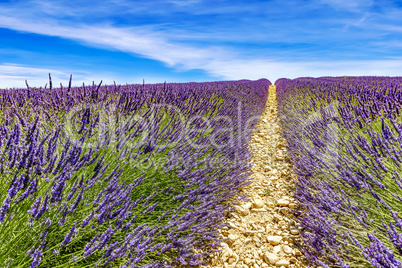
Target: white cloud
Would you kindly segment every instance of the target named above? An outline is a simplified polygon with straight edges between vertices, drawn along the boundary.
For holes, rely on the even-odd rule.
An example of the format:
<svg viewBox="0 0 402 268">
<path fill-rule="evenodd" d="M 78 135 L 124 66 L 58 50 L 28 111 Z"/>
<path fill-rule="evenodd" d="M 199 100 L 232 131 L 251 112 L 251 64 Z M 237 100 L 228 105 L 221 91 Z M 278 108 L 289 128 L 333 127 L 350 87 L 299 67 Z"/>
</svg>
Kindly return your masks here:
<svg viewBox="0 0 402 268">
<path fill-rule="evenodd" d="M 39 85 L 38 82 L 43 82 L 44 78 L 48 77 L 48 74 L 51 73 L 53 78 L 60 82 L 60 78 L 68 75 L 56 70 L 36 68 L 6 63 L 1 65 L 0 66 L 0 88 L 17 87 L 21 87 L 26 88 L 25 81 L 26 79 L 30 86 L 44 86 L 46 82 Z"/>
<path fill-rule="evenodd" d="M 118 84 L 134 84 L 132 83 L 142 84 L 143 79 L 145 79 L 145 83 L 163 83 L 164 81 L 173 82 L 180 82 L 176 80 L 168 81 L 167 77 L 158 77 L 158 75 L 150 74 L 144 77 L 132 75 L 128 76 L 122 76 L 116 73 L 104 72 L 100 72 L 92 73 L 87 71 L 77 70 L 61 70 L 42 68 L 38 68 L 16 64 L 8 63 L 0 64 L 0 89 L 11 88 L 26 88 L 25 80 L 27 80 L 30 87 L 44 87 L 47 83 L 49 88 L 48 74 L 51 73 L 53 87 L 60 87 L 60 83 L 62 83 L 64 87 L 68 86 L 70 75 L 71 73 L 73 75 L 72 80 L 72 86 L 81 86 L 83 82 L 87 85 L 92 85 L 92 81 L 96 84 L 100 83 L 101 79 L 103 85 L 113 85 L 114 81 Z"/>
<path fill-rule="evenodd" d="M 188 6 L 201 2 L 201 0 L 173 0 L 169 1 L 169 2 L 177 5 L 182 7 L 183 6 Z"/>
<path fill-rule="evenodd" d="M 8 63 L 0 64 L 0 88 L 26 88 L 25 80 L 27 80 L 30 87 L 42 87 L 49 83 L 48 82 L 49 73 L 51 74 L 53 87 L 60 87 L 60 83 L 62 83 L 64 87 L 68 85 L 70 74 L 73 74 L 72 85 L 82 85 L 82 81 L 88 84 L 92 84 L 92 81 L 99 83 L 102 79 L 105 83 L 112 84 L 114 79 L 108 74 L 93 74 L 86 71 L 76 70 L 62 70 L 47 68 L 38 68 L 16 64 Z"/>
<path fill-rule="evenodd" d="M 216 56 L 223 57 L 228 54 L 224 49 L 218 47 L 196 48 L 168 42 L 161 34 L 134 27 L 119 28 L 108 25 L 96 26 L 82 26 L 74 27 L 57 25 L 56 23 L 44 23 L 27 20 L 18 19 L 0 15 L 0 27 L 6 28 L 14 30 L 39 34 L 43 35 L 54 36 L 80 41 L 93 46 L 100 46 L 111 49 L 115 49 L 131 53 L 138 54 L 150 59 L 161 61 L 171 66 L 191 69 L 195 68 L 194 64 L 202 62 L 207 62 Z"/>
<path fill-rule="evenodd" d="M 321 0 L 321 3 L 327 4 L 336 9 L 341 10 L 360 11 L 362 11 L 362 9 L 366 9 L 374 4 L 374 0 Z"/>
</svg>

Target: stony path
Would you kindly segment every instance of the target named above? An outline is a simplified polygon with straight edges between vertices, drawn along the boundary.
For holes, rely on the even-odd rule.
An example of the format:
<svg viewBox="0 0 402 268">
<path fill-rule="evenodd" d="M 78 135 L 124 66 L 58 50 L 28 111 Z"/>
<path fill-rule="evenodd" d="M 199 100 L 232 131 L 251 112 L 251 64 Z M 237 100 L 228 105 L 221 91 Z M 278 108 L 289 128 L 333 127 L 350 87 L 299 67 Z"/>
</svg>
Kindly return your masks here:
<svg viewBox="0 0 402 268">
<path fill-rule="evenodd" d="M 277 267 L 307 267 L 305 260 L 297 247 L 300 245 L 299 226 L 294 220 L 291 209 L 297 206 L 292 194 L 294 176 L 291 169 L 291 165 L 288 161 L 285 146 L 286 142 L 280 135 L 280 127 L 278 123 L 275 86 L 271 86 L 269 90 L 269 97 L 266 109 L 258 125 L 258 129 L 254 132 L 250 145 L 253 155 L 254 166 L 253 167 L 252 184 L 244 188 L 241 193 L 248 197 L 249 201 L 234 207 L 236 212 L 230 213 L 226 221 L 230 227 L 225 227 L 220 231 L 225 240 L 222 251 L 211 258 L 207 267 L 244 268 Z"/>
</svg>

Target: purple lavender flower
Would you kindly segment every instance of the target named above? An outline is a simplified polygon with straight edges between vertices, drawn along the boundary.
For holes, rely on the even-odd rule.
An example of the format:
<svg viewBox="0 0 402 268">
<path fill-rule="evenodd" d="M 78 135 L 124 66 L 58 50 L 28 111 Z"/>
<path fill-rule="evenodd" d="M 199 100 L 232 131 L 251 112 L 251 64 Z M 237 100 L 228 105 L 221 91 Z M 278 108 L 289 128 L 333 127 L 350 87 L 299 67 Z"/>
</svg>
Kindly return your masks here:
<svg viewBox="0 0 402 268">
<path fill-rule="evenodd" d="M 394 253 L 390 249 L 383 245 L 381 241 L 375 236 L 371 234 L 368 234 L 368 238 L 370 239 L 370 243 L 369 247 L 364 249 L 363 251 L 363 255 L 370 260 L 371 264 L 375 266 L 375 267 L 384 268 L 399 268 L 402 264 L 401 262 L 394 258 Z"/>
<path fill-rule="evenodd" d="M 4 199 L 2 207 L 0 209 L 0 222 L 4 221 L 5 217 L 9 210 L 11 199 L 9 196 L 8 197 Z"/>
<path fill-rule="evenodd" d="M 73 235 L 78 232 L 78 229 L 76 227 L 76 223 L 75 221 L 69 232 L 66 234 L 64 239 L 60 245 L 61 248 L 65 248 L 66 247 L 68 243 L 70 243 L 71 240 Z"/>
</svg>

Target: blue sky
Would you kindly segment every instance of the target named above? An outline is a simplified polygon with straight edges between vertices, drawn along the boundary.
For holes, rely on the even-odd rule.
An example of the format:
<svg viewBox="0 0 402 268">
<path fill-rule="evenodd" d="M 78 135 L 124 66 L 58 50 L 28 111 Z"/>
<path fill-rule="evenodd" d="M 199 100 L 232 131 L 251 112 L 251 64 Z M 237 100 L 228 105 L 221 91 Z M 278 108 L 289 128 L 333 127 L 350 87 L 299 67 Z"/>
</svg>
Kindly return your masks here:
<svg viewBox="0 0 402 268">
<path fill-rule="evenodd" d="M 33 86 L 44 86 L 51 71 L 54 83 L 68 84 L 69 75 L 73 73 L 73 85 L 103 81 L 108 84 L 140 83 L 145 79 L 145 83 L 230 80 L 267 78 L 272 82 L 281 77 L 293 78 L 305 76 L 378 75 L 402 76 L 402 1 L 380 0 L 314 0 L 310 1 L 290 0 L 257 1 L 253 0 L 172 0 L 128 1 L 124 0 L 90 1 L 63 0 L 59 1 L 25 0 L 0 1 L 0 88 L 25 87 L 25 79 Z"/>
</svg>

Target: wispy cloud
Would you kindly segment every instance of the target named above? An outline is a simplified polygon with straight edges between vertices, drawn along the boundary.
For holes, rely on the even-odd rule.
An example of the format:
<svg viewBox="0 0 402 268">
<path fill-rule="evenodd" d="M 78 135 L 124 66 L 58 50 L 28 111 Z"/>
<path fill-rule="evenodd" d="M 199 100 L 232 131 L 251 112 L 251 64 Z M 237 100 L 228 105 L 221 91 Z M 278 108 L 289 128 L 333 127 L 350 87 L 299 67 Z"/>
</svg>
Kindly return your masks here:
<svg viewBox="0 0 402 268">
<path fill-rule="evenodd" d="M 201 2 L 201 0 L 170 0 L 172 1 L 168 1 L 179 6 L 189 6 L 194 4 L 197 3 Z"/>
<path fill-rule="evenodd" d="M 173 67 L 185 69 L 196 69 L 207 65 L 208 62 L 217 58 L 234 57 L 233 53 L 229 53 L 224 49 L 217 47 L 198 48 L 172 43 L 155 33 L 150 33 L 134 27 L 128 28 L 119 28 L 108 25 L 98 26 L 80 26 L 74 27 L 62 26 L 54 24 L 48 24 L 27 20 L 18 19 L 0 15 L 0 27 L 37 34 L 61 37 L 83 42 L 88 45 L 99 46 L 109 49 L 114 49 L 137 54 L 152 59 L 161 61 Z"/>
<path fill-rule="evenodd" d="M 49 68 L 33 68 L 33 67 L 9 63 L 0 64 L 0 88 L 26 88 L 25 79 L 31 87 L 42 87 L 48 84 L 49 72 L 52 78 L 53 86 L 58 87 L 61 82 L 64 86 L 68 85 L 70 74 L 73 74 L 72 86 L 80 86 L 83 82 L 87 84 L 92 84 L 92 82 L 99 83 L 102 79 L 104 83 L 112 84 L 116 78 L 107 73 L 92 73 L 87 71 L 72 69 L 63 69 L 65 70 Z"/>
<path fill-rule="evenodd" d="M 14 85 L 14 87 L 26 87 L 25 82 L 23 81 L 27 80 L 31 86 L 41 84 L 42 87 L 46 84 L 42 84 L 44 77 L 48 77 L 48 74 L 51 73 L 53 77 L 54 77 L 56 81 L 61 81 L 68 77 L 67 74 L 62 72 L 58 70 L 35 68 L 6 63 L 1 65 L 0 66 L 0 88 L 6 88 L 10 86 L 10 85 Z"/>
<path fill-rule="evenodd" d="M 374 4 L 374 0 L 321 0 L 323 4 L 327 4 L 336 9 L 341 10 L 347 10 L 351 11 L 360 12 L 369 8 Z"/>
</svg>

